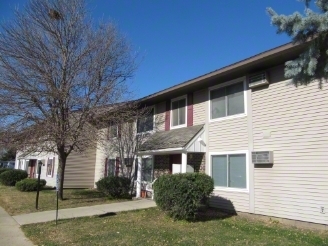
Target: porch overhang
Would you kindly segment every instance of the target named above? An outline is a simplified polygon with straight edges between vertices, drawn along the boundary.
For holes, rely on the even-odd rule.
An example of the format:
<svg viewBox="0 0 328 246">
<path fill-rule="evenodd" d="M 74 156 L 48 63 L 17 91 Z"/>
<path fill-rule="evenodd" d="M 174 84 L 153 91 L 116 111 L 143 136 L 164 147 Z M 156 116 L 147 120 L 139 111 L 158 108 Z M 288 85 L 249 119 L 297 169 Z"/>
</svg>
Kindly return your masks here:
<svg viewBox="0 0 328 246">
<path fill-rule="evenodd" d="M 205 132 L 204 125 L 197 125 L 193 126 L 175 129 L 168 131 L 164 131 L 155 133 L 143 144 L 141 146 L 137 155 L 158 155 L 171 154 L 195 152 L 202 153 L 206 152 L 205 136 Z"/>
</svg>

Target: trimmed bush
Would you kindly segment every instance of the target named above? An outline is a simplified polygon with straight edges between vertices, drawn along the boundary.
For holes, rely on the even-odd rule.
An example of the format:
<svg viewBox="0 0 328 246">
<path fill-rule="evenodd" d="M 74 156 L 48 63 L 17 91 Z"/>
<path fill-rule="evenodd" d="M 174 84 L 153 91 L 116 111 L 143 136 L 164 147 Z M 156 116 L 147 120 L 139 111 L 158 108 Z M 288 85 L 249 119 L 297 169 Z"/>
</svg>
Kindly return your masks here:
<svg viewBox="0 0 328 246">
<path fill-rule="evenodd" d="M 6 171 L 0 174 L 0 181 L 3 185 L 10 186 L 15 186 L 16 182 L 17 182 L 26 178 L 27 178 L 28 175 L 26 171 L 22 170 L 13 169 Z"/>
<path fill-rule="evenodd" d="M 111 176 L 100 179 L 97 183 L 96 181 L 97 190 L 105 194 L 111 198 L 131 198 L 131 195 L 129 194 L 131 182 L 129 178 L 112 176 Z"/>
<path fill-rule="evenodd" d="M 34 178 L 28 178 L 17 182 L 15 185 L 15 187 L 19 190 L 24 192 L 37 191 L 38 183 L 38 179 Z M 43 188 L 46 184 L 46 180 L 42 179 L 40 179 L 40 183 L 39 190 L 42 190 Z"/>
<path fill-rule="evenodd" d="M 6 171 L 12 170 L 13 169 L 5 168 L 0 168 L 0 174 L 1 174 Z"/>
<path fill-rule="evenodd" d="M 175 219 L 191 220 L 195 219 L 198 211 L 204 201 L 207 201 L 214 188 L 214 184 L 213 179 L 209 176 L 205 174 L 201 173 L 185 173 L 183 174 L 163 175 L 158 178 L 154 184 L 154 198 L 156 203 L 159 208 L 168 213 L 168 215 Z"/>
</svg>

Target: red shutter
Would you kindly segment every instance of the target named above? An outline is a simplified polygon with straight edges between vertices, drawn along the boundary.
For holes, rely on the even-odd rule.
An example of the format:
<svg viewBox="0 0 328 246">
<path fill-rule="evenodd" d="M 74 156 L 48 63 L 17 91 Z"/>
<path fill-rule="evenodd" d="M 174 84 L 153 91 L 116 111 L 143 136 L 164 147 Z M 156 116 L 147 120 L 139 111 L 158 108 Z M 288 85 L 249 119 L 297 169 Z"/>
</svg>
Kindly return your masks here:
<svg viewBox="0 0 328 246">
<path fill-rule="evenodd" d="M 108 175 L 108 158 L 106 158 L 105 161 L 105 166 L 104 173 L 104 177 L 107 177 Z"/>
<path fill-rule="evenodd" d="M 188 104 L 187 109 L 187 127 L 192 126 L 193 126 L 193 93 L 189 93 L 187 97 L 187 106 Z"/>
<path fill-rule="evenodd" d="M 169 131 L 170 129 L 170 101 L 167 101 L 166 104 L 165 120 L 165 131 Z"/>
<path fill-rule="evenodd" d="M 116 165 L 115 172 L 115 176 L 119 176 L 120 161 L 120 158 L 118 157 L 116 157 Z"/>
</svg>

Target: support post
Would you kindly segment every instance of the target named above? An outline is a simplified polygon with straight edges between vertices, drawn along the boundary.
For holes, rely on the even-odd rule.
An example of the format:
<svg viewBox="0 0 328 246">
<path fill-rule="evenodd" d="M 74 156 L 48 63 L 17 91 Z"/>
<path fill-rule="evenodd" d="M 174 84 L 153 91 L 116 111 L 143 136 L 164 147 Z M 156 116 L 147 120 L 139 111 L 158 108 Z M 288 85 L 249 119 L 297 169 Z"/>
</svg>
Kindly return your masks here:
<svg viewBox="0 0 328 246">
<path fill-rule="evenodd" d="M 37 188 L 36 203 L 36 209 L 38 210 L 39 193 L 40 187 L 40 182 L 41 170 L 42 162 L 40 161 L 37 163 L 38 167 L 37 165 L 38 171 L 38 175 Z"/>
<path fill-rule="evenodd" d="M 182 153 L 181 160 L 182 164 L 181 162 L 181 173 L 186 173 L 187 171 L 187 153 Z"/>
<path fill-rule="evenodd" d="M 142 157 L 140 156 L 138 156 L 137 161 L 138 159 L 137 166 L 138 164 L 137 173 L 137 177 L 136 194 L 136 198 L 140 198 L 141 194 L 141 190 L 142 174 Z"/>
</svg>

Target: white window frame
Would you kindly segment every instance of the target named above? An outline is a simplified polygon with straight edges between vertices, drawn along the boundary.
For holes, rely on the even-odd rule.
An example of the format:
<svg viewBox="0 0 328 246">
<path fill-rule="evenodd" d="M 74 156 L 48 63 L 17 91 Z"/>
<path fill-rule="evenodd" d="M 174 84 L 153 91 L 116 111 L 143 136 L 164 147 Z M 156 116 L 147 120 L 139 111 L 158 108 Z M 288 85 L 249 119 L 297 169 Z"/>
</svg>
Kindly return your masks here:
<svg viewBox="0 0 328 246">
<path fill-rule="evenodd" d="M 154 155 L 143 155 L 145 156 L 141 156 L 141 161 L 144 159 L 151 159 L 152 170 L 151 177 L 151 182 L 155 181 L 154 180 Z M 142 180 L 142 182 L 147 182 L 149 181 Z M 143 166 L 141 164 L 141 166 L 143 170 Z"/>
<path fill-rule="evenodd" d="M 187 125 L 187 119 L 188 109 L 187 105 L 188 107 L 187 95 L 184 95 L 173 99 L 171 99 L 170 110 L 170 129 L 174 129 L 186 127 Z M 186 104 L 185 107 L 185 124 L 177 125 L 178 126 L 173 126 L 173 117 L 172 104 L 173 102 L 181 100 L 181 99 L 185 99 Z"/>
<path fill-rule="evenodd" d="M 247 150 L 237 150 L 239 151 L 235 151 L 215 152 L 209 152 L 209 176 L 212 177 L 212 156 L 223 155 L 224 155 L 245 154 L 246 162 L 246 188 L 233 188 L 229 187 L 215 186 L 214 189 L 216 191 L 223 191 L 240 192 L 249 193 L 249 151 Z"/>
<path fill-rule="evenodd" d="M 209 115 L 208 114 L 209 120 L 209 122 L 213 122 L 220 121 L 237 118 L 247 116 L 247 106 L 248 108 L 247 101 L 247 87 L 246 78 L 245 76 L 229 81 L 228 81 L 219 85 L 213 86 L 214 87 L 209 87 L 208 92 L 208 101 L 209 101 L 208 105 L 208 109 Z M 221 117 L 214 119 L 211 118 L 211 104 L 212 106 L 211 97 L 211 91 L 214 90 L 225 87 L 235 84 L 240 83 L 238 82 L 243 82 L 244 88 L 244 113 L 237 114 L 228 116 Z"/>
<path fill-rule="evenodd" d="M 155 125 L 156 127 L 155 123 L 156 107 L 154 106 L 150 107 L 149 107 L 151 111 L 152 109 L 154 113 L 153 116 L 153 130 L 142 132 L 138 133 L 138 119 L 136 122 L 136 129 L 137 135 L 139 135 L 147 133 L 151 133 L 155 132 Z"/>
<path fill-rule="evenodd" d="M 117 176 L 115 175 L 116 173 L 116 160 L 117 162 L 116 157 L 110 158 L 112 157 L 108 157 L 106 162 L 107 168 L 107 174 L 105 175 L 110 176 L 108 175 L 109 173 L 109 163 L 107 163 L 111 160 L 114 160 L 114 171 L 113 176 Z"/>
<path fill-rule="evenodd" d="M 46 162 L 46 166 L 45 164 L 46 168 L 46 176 L 48 177 L 52 177 L 54 176 L 55 166 L 54 168 L 55 163 L 54 159 L 56 159 L 54 156 L 53 157 L 49 157 L 45 160 Z M 48 162 L 50 158 L 52 161 L 52 168 L 51 175 L 48 175 Z"/>
<path fill-rule="evenodd" d="M 107 133 L 108 135 L 107 140 L 116 139 L 118 137 L 119 133 L 118 128 L 118 124 L 110 124 L 110 126 L 108 128 L 108 133 Z M 116 136 L 113 137 L 112 134 L 112 127 L 115 126 L 116 128 Z"/>
</svg>

